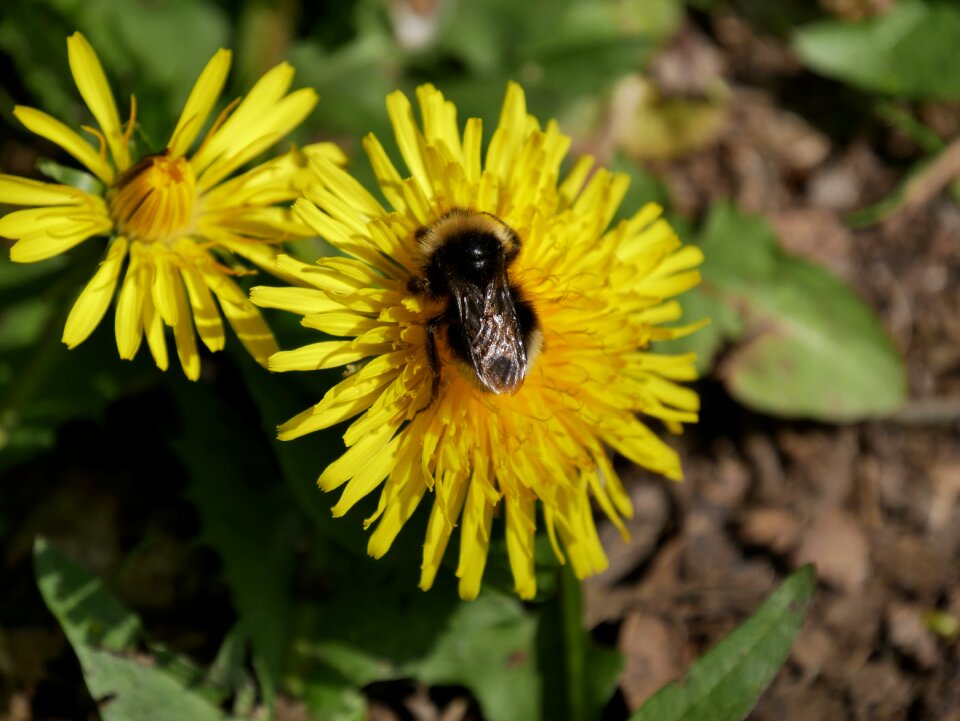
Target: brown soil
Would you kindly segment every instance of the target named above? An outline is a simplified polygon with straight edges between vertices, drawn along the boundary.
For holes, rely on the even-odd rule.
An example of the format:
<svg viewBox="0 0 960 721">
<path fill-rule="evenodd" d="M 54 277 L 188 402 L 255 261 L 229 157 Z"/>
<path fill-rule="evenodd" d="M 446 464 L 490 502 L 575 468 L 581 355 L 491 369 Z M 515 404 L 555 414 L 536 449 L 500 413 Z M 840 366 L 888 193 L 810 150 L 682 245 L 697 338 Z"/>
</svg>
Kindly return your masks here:
<svg viewBox="0 0 960 721">
<path fill-rule="evenodd" d="M 691 37 L 708 53 L 719 53 L 735 97 L 732 119 L 708 149 L 652 167 L 669 188 L 676 208 L 695 218 L 715 199 L 733 197 L 742 208 L 770 217 L 786 250 L 822 263 L 853 286 L 878 313 L 906 359 L 910 389 L 909 403 L 895 418 L 839 427 L 777 420 L 752 414 L 730 401 L 716 378 L 703 381 L 703 421 L 679 443 L 688 478 L 676 486 L 638 472 L 632 487 L 637 510 L 631 546 L 618 545 L 610 526 L 611 570 L 586 584 L 588 624 L 615 624 L 619 647 L 628 657 L 621 688 L 628 708 L 635 708 L 664 682 L 681 677 L 688 665 L 747 615 L 792 570 L 809 561 L 818 567 L 819 587 L 812 611 L 787 664 L 750 718 L 760 721 L 801 721 L 827 719 L 944 721 L 960 719 L 960 648 L 956 636 L 934 634 L 929 617 L 937 611 L 960 616 L 960 324 L 960 208 L 942 193 L 869 229 L 851 230 L 843 214 L 883 198 L 919 153 L 907 138 L 868 117 L 838 136 L 818 105 L 851 93 L 825 81 L 811 82 L 774 40 L 758 37 L 732 15 L 688 34 L 665 51 L 690 53 Z M 944 119 L 946 133 L 957 132 L 957 107 L 931 105 L 920 112 Z"/>
</svg>

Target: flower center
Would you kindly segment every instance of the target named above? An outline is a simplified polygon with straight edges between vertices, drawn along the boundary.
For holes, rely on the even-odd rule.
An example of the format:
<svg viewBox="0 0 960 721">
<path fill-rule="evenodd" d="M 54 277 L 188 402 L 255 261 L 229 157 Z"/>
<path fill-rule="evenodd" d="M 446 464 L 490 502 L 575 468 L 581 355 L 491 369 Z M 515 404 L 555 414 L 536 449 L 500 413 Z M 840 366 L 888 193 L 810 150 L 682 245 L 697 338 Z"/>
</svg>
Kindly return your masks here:
<svg viewBox="0 0 960 721">
<path fill-rule="evenodd" d="M 119 233 L 144 242 L 169 242 L 180 236 L 192 224 L 196 194 L 195 177 L 188 161 L 182 156 L 171 158 L 165 153 L 146 157 L 127 171 L 119 178 L 109 194 L 110 211 Z"/>
</svg>

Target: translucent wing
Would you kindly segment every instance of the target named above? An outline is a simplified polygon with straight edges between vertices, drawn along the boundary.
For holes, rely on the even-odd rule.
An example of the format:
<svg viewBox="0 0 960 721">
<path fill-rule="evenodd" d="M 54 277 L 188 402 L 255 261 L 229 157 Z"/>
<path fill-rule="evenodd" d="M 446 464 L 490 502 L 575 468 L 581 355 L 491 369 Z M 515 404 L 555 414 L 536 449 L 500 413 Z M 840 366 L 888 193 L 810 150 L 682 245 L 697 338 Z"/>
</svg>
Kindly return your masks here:
<svg viewBox="0 0 960 721">
<path fill-rule="evenodd" d="M 451 326 L 451 332 L 458 329 L 460 336 L 460 347 L 482 385 L 495 394 L 514 393 L 522 384 L 527 371 L 527 356 L 517 315 L 516 305 L 505 275 L 486 286 L 466 285 L 451 288 L 460 322 Z"/>
</svg>

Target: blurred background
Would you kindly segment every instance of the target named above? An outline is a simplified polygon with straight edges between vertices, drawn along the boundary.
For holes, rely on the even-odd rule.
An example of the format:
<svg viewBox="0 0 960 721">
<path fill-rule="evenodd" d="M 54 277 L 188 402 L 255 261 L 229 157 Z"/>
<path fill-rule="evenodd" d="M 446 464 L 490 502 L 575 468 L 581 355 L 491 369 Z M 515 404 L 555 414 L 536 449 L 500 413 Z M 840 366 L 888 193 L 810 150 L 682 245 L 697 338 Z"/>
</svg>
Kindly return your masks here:
<svg viewBox="0 0 960 721">
<path fill-rule="evenodd" d="M 16 124 L 14 104 L 38 106 L 74 127 L 91 121 L 68 72 L 65 38 L 80 29 L 100 54 L 122 109 L 135 92 L 143 146 L 161 149 L 199 71 L 219 46 L 235 50 L 225 101 L 242 95 L 264 71 L 285 58 L 297 68 L 296 85 L 317 87 L 322 101 L 294 139 L 341 142 L 359 179 L 373 181 L 358 141 L 371 130 L 393 151 L 384 105 L 386 93 L 431 81 L 459 105 L 460 121 L 480 115 L 489 138 L 508 79 L 523 83 L 531 111 L 574 137 L 573 155 L 589 153 L 633 178 L 623 215 L 650 201 L 661 203 L 683 239 L 705 248 L 704 284 L 683 299 L 689 318 L 712 317 L 709 328 L 665 350 L 699 352 L 703 422 L 672 441 L 683 455 L 687 480 L 678 486 L 620 463 L 637 511 L 628 545 L 601 519 L 611 569 L 585 583 L 572 628 L 548 545 L 538 549 L 541 597 L 527 605 L 514 599 L 499 529 L 479 601 L 458 602 L 449 566 L 429 594 L 416 590 L 424 514 L 419 513 L 385 560 L 367 559 L 361 525 L 370 504 L 335 522 L 313 480 L 342 447 L 337 429 L 282 445 L 273 440 L 275 425 L 317 399 L 337 375 L 270 376 L 235 349 L 205 359 L 199 383 L 154 368 L 145 351 L 132 363 L 118 360 L 110 322 L 70 353 L 58 342 L 67 310 L 101 256 L 97 240 L 51 261 L 19 267 L 0 257 L 0 719 L 110 719 L 112 698 L 91 698 L 77 659 L 97 664 L 61 632 L 106 616 L 135 620 L 137 654 L 238 718 L 404 721 L 622 719 L 753 611 L 792 569 L 816 562 L 820 580 L 813 609 L 787 663 L 750 718 L 758 720 L 960 720 L 960 319 L 960 5 L 919 0 L 554 0 L 359 0 L 313 3 L 294 0 L 4 0 L 0 13 L 0 172 L 40 178 L 38 160 L 71 161 Z M 50 614 L 37 589 L 31 551 L 37 535 L 64 554 L 35 571 L 102 580 L 89 611 Z M 268 318 L 287 349 L 306 340 L 293 319 L 278 313 Z M 294 250 L 311 261 L 324 247 L 308 240 Z M 157 701 L 179 709 L 175 697 L 158 691 Z"/>
</svg>

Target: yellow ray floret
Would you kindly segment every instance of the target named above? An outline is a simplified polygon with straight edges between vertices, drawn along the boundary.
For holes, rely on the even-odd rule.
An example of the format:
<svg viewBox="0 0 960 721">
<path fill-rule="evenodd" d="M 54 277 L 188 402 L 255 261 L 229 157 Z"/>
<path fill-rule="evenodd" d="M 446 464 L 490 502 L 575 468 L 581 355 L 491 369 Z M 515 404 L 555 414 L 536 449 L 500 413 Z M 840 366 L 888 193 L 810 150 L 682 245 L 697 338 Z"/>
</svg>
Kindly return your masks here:
<svg viewBox="0 0 960 721">
<path fill-rule="evenodd" d="M 647 350 L 651 341 L 676 337 L 697 327 L 669 328 L 660 324 L 679 319 L 679 305 L 670 299 L 699 282 L 700 250 L 683 246 L 652 204 L 610 227 L 627 187 L 626 177 L 593 168 L 592 160 L 580 160 L 562 181 L 559 168 L 571 142 L 551 121 L 544 129 L 527 111 L 522 88 L 510 83 L 498 125 L 482 158 L 481 121 L 470 119 L 461 135 L 454 106 L 429 84 L 417 89 L 421 124 L 404 94 L 392 93 L 386 106 L 408 174 L 401 174 L 373 135 L 363 142 L 389 208 L 385 209 L 342 168 L 318 158 L 312 165 L 317 177 L 294 207 L 296 215 L 344 255 L 308 265 L 280 255 L 277 268 L 298 280 L 299 288 L 254 287 L 251 297 L 255 304 L 302 314 L 303 325 L 335 337 L 271 356 L 270 367 L 274 371 L 315 370 L 350 364 L 351 372 L 316 404 L 280 427 L 280 438 L 290 439 L 353 419 L 344 436 L 346 452 L 319 475 L 321 489 L 341 492 L 333 514 L 341 516 L 365 496 L 379 489 L 379 505 L 365 525 L 373 526 L 368 551 L 382 557 L 427 492 L 434 495 L 424 546 L 420 586 L 431 587 L 455 527 L 461 527 L 457 573 L 463 598 L 478 594 L 496 516 L 501 517 L 517 593 L 525 599 L 535 595 L 533 540 L 537 523 L 544 523 L 557 555 L 581 577 L 603 570 L 607 562 L 594 525 L 591 499 L 619 526 L 633 510 L 609 457 L 610 449 L 671 479 L 682 477 L 677 454 L 648 427 L 652 418 L 675 430 L 697 418 L 698 396 L 676 382 L 695 378 L 693 355 L 664 356 Z M 434 370 L 428 351 L 428 326 L 439 319 L 437 301 L 416 290 L 428 252 L 417 241 L 418 230 L 433 225 L 455 208 L 458 213 L 491 213 L 517 234 L 521 250 L 509 266 L 510 280 L 534 310 L 542 331 L 542 351 L 533 359 L 521 387 L 513 394 L 495 395 L 481 388 L 472 369 L 458 362 L 443 333 L 436 334 L 441 384 L 433 396 Z"/>
<path fill-rule="evenodd" d="M 247 270 L 244 262 L 293 280 L 275 265 L 279 243 L 314 234 L 287 207 L 313 177 L 308 164 L 312 159 L 336 166 L 344 162 L 342 151 L 327 142 L 289 151 L 241 174 L 235 172 L 301 124 L 318 99 L 309 88 L 288 93 L 294 73 L 285 63 L 268 72 L 235 107 L 229 107 L 211 125 L 192 157 L 188 155 L 210 120 L 230 70 L 231 52 L 220 49 L 201 72 L 164 150 L 136 154 L 132 142 L 136 104 L 131 98 L 131 117 L 124 125 L 102 66 L 90 43 L 78 32 L 67 40 L 69 63 L 76 85 L 98 127 L 87 129 L 95 144 L 37 108 L 16 107 L 13 114 L 31 131 L 59 146 L 101 182 L 102 190 L 98 192 L 0 174 L 0 203 L 26 207 L 0 218 L 0 236 L 16 240 L 9 253 L 14 262 L 33 263 L 60 254 L 94 237 L 107 238 L 102 262 L 73 305 L 63 332 L 63 343 L 74 349 L 96 329 L 116 296 L 115 334 L 120 358 L 133 359 L 144 338 L 159 368 L 168 367 L 166 328 L 171 328 L 180 364 L 190 379 L 200 376 L 200 359 L 196 337 L 212 352 L 225 347 L 224 317 L 253 357 L 263 365 L 278 348 L 268 327 L 232 277 Z"/>
</svg>

